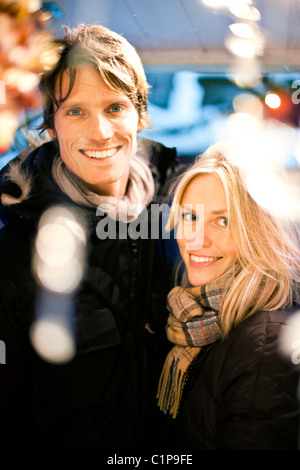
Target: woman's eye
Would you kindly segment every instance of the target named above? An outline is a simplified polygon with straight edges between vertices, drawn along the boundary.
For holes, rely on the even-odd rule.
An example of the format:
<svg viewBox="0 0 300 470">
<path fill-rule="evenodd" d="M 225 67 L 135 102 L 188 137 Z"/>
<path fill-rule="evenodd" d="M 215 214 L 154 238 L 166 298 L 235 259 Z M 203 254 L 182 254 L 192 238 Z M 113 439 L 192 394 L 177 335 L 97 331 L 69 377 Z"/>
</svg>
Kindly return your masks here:
<svg viewBox="0 0 300 470">
<path fill-rule="evenodd" d="M 68 114 L 73 116 L 77 116 L 82 114 L 81 110 L 79 108 L 75 108 L 71 110 L 70 110 Z"/>
<path fill-rule="evenodd" d="M 221 217 L 218 221 L 217 223 L 221 226 L 223 227 L 227 227 L 228 225 L 228 218 L 224 217 Z"/>
<path fill-rule="evenodd" d="M 191 213 L 183 213 L 182 217 L 184 218 L 182 219 L 188 222 L 193 222 L 197 220 L 197 216 L 195 214 Z"/>
</svg>

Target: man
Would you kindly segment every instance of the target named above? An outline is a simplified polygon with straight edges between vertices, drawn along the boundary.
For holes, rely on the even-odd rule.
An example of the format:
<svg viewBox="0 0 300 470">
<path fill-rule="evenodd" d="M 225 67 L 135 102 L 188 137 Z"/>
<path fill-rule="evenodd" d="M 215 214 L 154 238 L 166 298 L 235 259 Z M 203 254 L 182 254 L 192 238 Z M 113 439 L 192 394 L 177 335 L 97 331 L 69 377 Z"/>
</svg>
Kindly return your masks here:
<svg viewBox="0 0 300 470">
<path fill-rule="evenodd" d="M 2 170 L 0 183 L 1 217 L 6 224 L 0 233 L 0 339 L 6 347 L 6 361 L 0 372 L 1 405 L 0 410 L 1 448 L 95 449 L 104 450 L 145 449 L 157 444 L 152 438 L 159 435 L 159 426 L 154 418 L 156 414 L 155 395 L 159 372 L 165 356 L 164 325 L 166 320 L 165 299 L 169 287 L 162 243 L 149 236 L 129 236 L 131 223 L 145 220 L 153 203 L 163 202 L 159 195 L 175 163 L 176 151 L 156 143 L 137 138 L 137 132 L 147 125 L 147 81 L 139 58 L 134 49 L 124 38 L 101 26 L 79 26 L 67 32 L 64 40 L 57 41 L 60 57 L 54 69 L 42 77 L 41 88 L 44 99 L 44 121 L 41 129 L 47 130 L 52 140 L 24 155 L 18 157 Z M 88 237 L 84 276 L 74 293 L 75 299 L 75 355 L 60 363 L 53 363 L 39 354 L 32 342 L 32 326 L 40 313 L 38 295 L 41 289 L 37 281 L 39 273 L 32 270 L 38 224 L 48 208 L 63 204 L 76 210 L 85 222 Z M 48 308 L 55 310 L 64 300 L 61 292 L 52 303 L 48 301 Z M 115 231 L 105 232 L 104 228 L 108 221 L 114 223 Z M 124 237 L 124 225 L 128 232 Z"/>
</svg>

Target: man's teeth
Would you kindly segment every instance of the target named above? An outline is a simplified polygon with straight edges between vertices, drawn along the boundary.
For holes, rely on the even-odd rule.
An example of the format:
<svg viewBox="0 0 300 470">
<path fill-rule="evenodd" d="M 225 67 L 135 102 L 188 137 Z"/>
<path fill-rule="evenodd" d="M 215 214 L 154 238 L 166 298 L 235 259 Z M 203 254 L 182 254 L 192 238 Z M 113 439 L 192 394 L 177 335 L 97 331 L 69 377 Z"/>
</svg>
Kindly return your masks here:
<svg viewBox="0 0 300 470">
<path fill-rule="evenodd" d="M 193 255 L 191 255 L 191 260 L 192 260 L 196 262 L 200 263 L 215 261 L 219 259 L 218 257 L 200 257 Z"/>
<path fill-rule="evenodd" d="M 118 148 L 112 148 L 114 149 L 99 151 L 84 151 L 84 154 L 91 158 L 102 159 L 113 156 L 118 150 Z"/>
</svg>

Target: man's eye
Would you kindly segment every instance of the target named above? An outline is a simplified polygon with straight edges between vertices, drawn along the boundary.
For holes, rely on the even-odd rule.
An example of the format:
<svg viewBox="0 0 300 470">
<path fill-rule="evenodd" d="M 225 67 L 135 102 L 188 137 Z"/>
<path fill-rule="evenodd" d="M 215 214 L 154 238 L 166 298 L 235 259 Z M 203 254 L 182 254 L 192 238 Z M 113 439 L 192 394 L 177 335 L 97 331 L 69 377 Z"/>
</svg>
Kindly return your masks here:
<svg viewBox="0 0 300 470">
<path fill-rule="evenodd" d="M 217 223 L 221 226 L 223 227 L 227 227 L 228 225 L 228 218 L 224 217 L 221 217 L 218 221 Z"/>
<path fill-rule="evenodd" d="M 73 116 L 77 116 L 82 114 L 81 110 L 79 108 L 75 108 L 71 110 L 70 110 L 68 114 Z"/>
<path fill-rule="evenodd" d="M 121 111 L 121 109 L 122 109 L 120 105 L 113 105 L 111 108 L 111 110 L 113 113 Z"/>
<path fill-rule="evenodd" d="M 193 222 L 197 220 L 197 216 L 196 215 L 192 213 L 186 212 L 187 213 L 183 213 L 182 217 L 184 218 L 182 219 L 188 222 Z"/>
</svg>

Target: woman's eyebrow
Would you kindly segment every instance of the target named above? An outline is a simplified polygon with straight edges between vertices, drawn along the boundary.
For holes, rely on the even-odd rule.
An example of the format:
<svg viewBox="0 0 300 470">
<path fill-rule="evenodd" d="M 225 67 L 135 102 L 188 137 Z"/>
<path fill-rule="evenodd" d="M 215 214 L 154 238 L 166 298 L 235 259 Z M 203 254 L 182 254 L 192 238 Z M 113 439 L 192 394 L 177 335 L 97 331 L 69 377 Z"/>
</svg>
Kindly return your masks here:
<svg viewBox="0 0 300 470">
<path fill-rule="evenodd" d="M 221 208 L 219 209 L 213 210 L 210 212 L 214 215 L 228 214 L 227 213 L 227 208 Z"/>
</svg>

